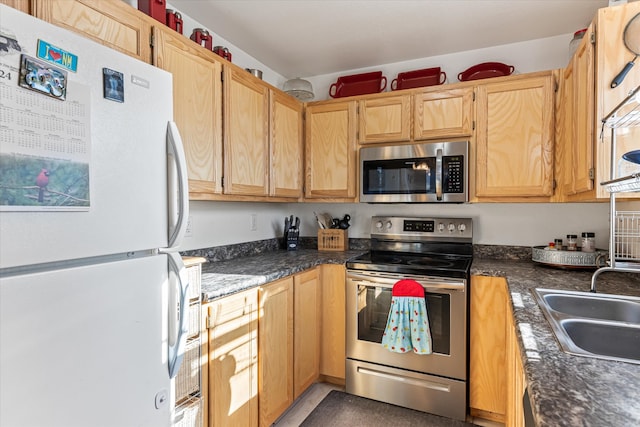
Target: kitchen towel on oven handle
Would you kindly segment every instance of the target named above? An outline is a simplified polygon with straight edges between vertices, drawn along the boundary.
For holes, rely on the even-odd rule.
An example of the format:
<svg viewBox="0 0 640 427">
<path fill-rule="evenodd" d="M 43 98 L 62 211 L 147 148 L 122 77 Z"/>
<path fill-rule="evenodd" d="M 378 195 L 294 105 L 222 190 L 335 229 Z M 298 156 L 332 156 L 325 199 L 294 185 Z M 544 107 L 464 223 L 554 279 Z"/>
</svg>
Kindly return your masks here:
<svg viewBox="0 0 640 427">
<path fill-rule="evenodd" d="M 403 279 L 394 284 L 392 291 L 392 301 L 382 342 L 383 347 L 392 352 L 403 353 L 411 352 L 422 355 L 432 354 L 432 344 L 425 297 L 424 288 L 417 281 L 410 279 Z"/>
</svg>

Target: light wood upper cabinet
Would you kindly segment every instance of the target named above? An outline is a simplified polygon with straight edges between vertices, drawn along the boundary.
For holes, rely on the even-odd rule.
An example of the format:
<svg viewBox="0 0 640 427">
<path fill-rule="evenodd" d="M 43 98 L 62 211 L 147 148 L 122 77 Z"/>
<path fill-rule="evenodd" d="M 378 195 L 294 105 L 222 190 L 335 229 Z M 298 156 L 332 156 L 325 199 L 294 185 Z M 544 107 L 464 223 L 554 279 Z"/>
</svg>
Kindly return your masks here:
<svg viewBox="0 0 640 427">
<path fill-rule="evenodd" d="M 303 122 L 302 118 L 303 104 L 295 99 L 278 91 L 270 90 L 270 196 L 298 198 L 302 196 L 303 180 Z"/>
<path fill-rule="evenodd" d="M 567 195 L 575 194 L 574 177 L 573 172 L 574 166 L 573 162 L 574 134 L 574 91 L 574 63 L 572 60 L 567 67 L 560 72 L 559 85 L 556 120 L 556 178 L 558 182 L 557 200 L 564 201 L 564 197 Z"/>
<path fill-rule="evenodd" d="M 294 280 L 292 276 L 262 286 L 259 291 L 259 320 L 258 324 L 259 334 L 258 340 L 259 368 L 259 398 L 260 426 L 271 426 L 276 419 L 293 403 L 293 328 L 294 323 L 293 310 Z"/>
<path fill-rule="evenodd" d="M 221 63 L 216 60 L 213 53 L 201 48 L 190 40 L 167 28 L 154 27 L 154 62 L 156 66 L 173 73 L 174 119 L 178 125 L 185 148 L 190 193 L 220 194 L 222 190 L 222 102 Z"/>
<path fill-rule="evenodd" d="M 594 119 L 594 46 L 591 42 L 593 29 L 590 25 L 572 60 L 574 72 L 572 120 L 573 128 L 571 141 L 572 159 L 571 163 L 572 181 L 571 194 L 588 192 L 594 189 L 594 128 L 592 124 Z"/>
<path fill-rule="evenodd" d="M 556 160 L 556 166 L 558 185 L 556 201 L 572 201 L 595 198 L 594 183 L 594 130 L 593 121 L 595 108 L 594 103 L 594 47 L 592 42 L 594 38 L 593 25 L 591 25 L 586 32 L 579 46 L 565 69 L 560 72 L 556 121 L 556 152 L 558 156 Z"/>
<path fill-rule="evenodd" d="M 239 426 L 258 427 L 258 362 L 257 339 L 258 329 L 257 290 L 256 288 L 216 300 L 208 304 L 208 330 L 209 352 L 208 371 L 209 425 L 234 427 Z"/>
<path fill-rule="evenodd" d="M 64 28 L 83 35 L 97 42 L 145 62 L 151 63 L 151 25 L 146 17 L 126 3 L 121 1 L 99 0 L 39 0 L 32 2 L 32 14 L 38 18 Z"/>
<path fill-rule="evenodd" d="M 469 87 L 453 89 L 444 89 L 439 87 L 415 93 L 414 121 L 413 140 L 422 140 L 438 138 L 469 136 L 473 134 L 473 88 Z"/>
<path fill-rule="evenodd" d="M 357 193 L 356 173 L 357 169 L 356 158 L 356 134 L 357 130 L 356 101 L 316 103 L 307 106 L 305 135 L 306 139 L 305 154 L 306 167 L 305 198 L 316 199 L 322 198 L 329 199 L 348 199 L 355 200 Z"/>
<path fill-rule="evenodd" d="M 554 128 L 554 83 L 551 71 L 477 86 L 476 113 L 477 126 L 476 135 L 476 194 L 477 198 L 488 197 L 548 197 L 553 194 Z"/>
<path fill-rule="evenodd" d="M 319 375 L 321 348 L 320 350 L 321 293 L 318 269 L 311 269 L 294 276 L 294 317 L 295 321 L 294 332 L 294 399 L 301 395 L 308 387 L 318 379 Z"/>
<path fill-rule="evenodd" d="M 411 134 L 411 94 L 391 96 L 363 99 L 358 102 L 359 142 L 364 143 L 409 141 Z"/>
<path fill-rule="evenodd" d="M 245 71 L 228 66 L 224 66 L 224 194 L 266 196 L 269 192 L 269 90 L 267 86 Z"/>
<path fill-rule="evenodd" d="M 596 139 L 595 145 L 596 155 L 596 197 L 601 198 L 609 198 L 609 194 L 600 183 L 610 179 L 611 149 L 611 132 L 607 128 L 602 134 L 602 139 L 600 139 L 601 120 L 607 115 L 634 89 L 640 85 L 640 74 L 635 67 L 627 74 L 623 82 L 615 88 L 610 87 L 611 81 L 634 56 L 625 46 L 623 40 L 623 34 L 625 26 L 636 14 L 640 13 L 640 2 L 630 2 L 623 5 L 599 9 L 596 19 L 596 45 L 595 74 L 596 78 L 595 101 L 596 108 L 594 128 Z M 616 133 L 617 157 L 613 162 L 616 167 L 620 156 L 626 152 L 640 148 L 640 127 L 633 127 Z M 636 199 L 640 198 L 640 193 L 625 193 L 623 198 Z"/>
</svg>

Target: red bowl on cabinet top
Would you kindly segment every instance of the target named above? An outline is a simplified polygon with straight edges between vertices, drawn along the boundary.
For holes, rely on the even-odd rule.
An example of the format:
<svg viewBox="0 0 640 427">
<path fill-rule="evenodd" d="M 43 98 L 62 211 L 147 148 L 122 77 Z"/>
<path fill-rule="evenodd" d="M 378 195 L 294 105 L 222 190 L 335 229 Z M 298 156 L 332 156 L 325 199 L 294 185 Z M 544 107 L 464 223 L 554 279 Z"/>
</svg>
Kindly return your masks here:
<svg viewBox="0 0 640 427">
<path fill-rule="evenodd" d="M 382 71 L 378 71 L 376 72 L 372 72 L 339 77 L 336 83 L 334 83 L 330 86 L 329 95 L 333 98 L 361 95 L 382 92 L 386 87 L 387 80 L 386 77 L 382 76 Z"/>
<path fill-rule="evenodd" d="M 399 73 L 396 79 L 391 82 L 391 90 L 398 90 L 443 84 L 446 80 L 446 73 L 439 67 L 435 67 L 431 68 L 423 69 Z"/>
<path fill-rule="evenodd" d="M 458 74 L 458 79 L 461 81 L 465 81 L 476 80 L 495 77 L 508 76 L 516 69 L 512 66 L 497 62 L 487 62 L 485 63 L 477 64 Z"/>
</svg>

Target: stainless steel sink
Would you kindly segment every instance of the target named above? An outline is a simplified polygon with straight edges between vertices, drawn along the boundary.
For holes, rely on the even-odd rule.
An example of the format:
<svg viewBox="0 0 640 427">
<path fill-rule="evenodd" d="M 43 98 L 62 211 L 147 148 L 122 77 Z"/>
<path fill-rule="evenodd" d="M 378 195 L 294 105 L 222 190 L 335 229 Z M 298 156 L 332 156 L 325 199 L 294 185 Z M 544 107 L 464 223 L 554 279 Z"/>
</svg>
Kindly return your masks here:
<svg viewBox="0 0 640 427">
<path fill-rule="evenodd" d="M 586 292 L 567 291 L 538 288 L 534 290 L 534 295 L 544 314 L 564 351 L 571 354 L 640 364 L 640 298 L 605 294 L 597 294 Z"/>
</svg>

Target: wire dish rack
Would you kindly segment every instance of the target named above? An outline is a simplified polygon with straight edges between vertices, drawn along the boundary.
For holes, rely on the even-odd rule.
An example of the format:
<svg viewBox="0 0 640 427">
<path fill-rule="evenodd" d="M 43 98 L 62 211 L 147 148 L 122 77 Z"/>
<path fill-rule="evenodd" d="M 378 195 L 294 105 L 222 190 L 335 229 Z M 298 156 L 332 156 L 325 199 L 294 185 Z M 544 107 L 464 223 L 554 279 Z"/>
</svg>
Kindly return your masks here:
<svg viewBox="0 0 640 427">
<path fill-rule="evenodd" d="M 627 176 L 617 177 L 616 168 L 614 163 L 617 158 L 617 144 L 616 137 L 617 129 L 628 128 L 640 126 L 640 86 L 638 86 L 615 108 L 602 120 L 603 126 L 611 129 L 611 171 L 610 180 L 601 183 L 610 194 L 610 216 L 611 220 L 610 229 L 609 249 L 610 259 L 607 267 L 602 267 L 594 272 L 591 282 L 591 291 L 596 293 L 596 279 L 603 271 L 640 272 L 640 212 L 630 211 L 616 211 L 616 197 L 617 193 L 640 192 L 640 173 L 634 173 Z"/>
<path fill-rule="evenodd" d="M 627 262 L 640 262 L 640 212 L 636 211 L 618 211 L 615 220 L 615 233 L 614 237 L 615 247 L 615 257 L 616 261 Z"/>
<path fill-rule="evenodd" d="M 627 176 L 619 177 L 615 176 L 614 160 L 617 158 L 616 153 L 617 149 L 616 144 L 616 129 L 629 128 L 640 126 L 640 85 L 629 94 L 625 100 L 621 103 L 608 115 L 602 120 L 603 126 L 611 129 L 611 180 L 601 183 L 609 193 L 632 192 L 640 191 L 640 173 L 635 173 Z"/>
</svg>

